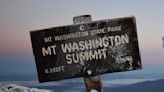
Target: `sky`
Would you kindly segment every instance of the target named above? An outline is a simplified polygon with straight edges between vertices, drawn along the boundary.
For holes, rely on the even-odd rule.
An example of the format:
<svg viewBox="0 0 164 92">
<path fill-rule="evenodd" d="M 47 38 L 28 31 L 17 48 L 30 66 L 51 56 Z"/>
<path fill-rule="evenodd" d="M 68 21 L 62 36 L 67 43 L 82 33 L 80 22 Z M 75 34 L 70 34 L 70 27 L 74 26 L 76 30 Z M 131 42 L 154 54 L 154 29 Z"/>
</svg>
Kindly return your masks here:
<svg viewBox="0 0 164 92">
<path fill-rule="evenodd" d="M 58 26 L 74 24 L 72 18 L 79 15 L 89 14 L 92 16 L 92 20 L 110 19 L 115 18 L 130 16 L 135 16 L 137 23 L 137 30 L 140 50 L 142 62 L 143 66 L 151 66 L 153 65 L 157 67 L 159 66 L 162 67 L 164 66 L 164 48 L 162 48 L 162 38 L 164 35 L 164 10 L 163 12 L 164 6 L 164 0 L 0 0 L 0 74 L 13 74 L 28 73 L 32 73 L 36 72 L 36 68 L 31 44 L 29 32 L 32 30 L 36 30 L 46 28 Z"/>
</svg>

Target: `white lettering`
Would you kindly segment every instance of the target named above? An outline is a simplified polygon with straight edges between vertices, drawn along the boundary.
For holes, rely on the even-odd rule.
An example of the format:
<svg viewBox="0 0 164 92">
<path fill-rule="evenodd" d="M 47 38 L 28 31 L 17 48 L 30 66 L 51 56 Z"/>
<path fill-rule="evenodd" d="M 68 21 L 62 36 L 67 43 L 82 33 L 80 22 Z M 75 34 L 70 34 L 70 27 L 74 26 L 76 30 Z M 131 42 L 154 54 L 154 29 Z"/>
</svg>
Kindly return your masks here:
<svg viewBox="0 0 164 92">
<path fill-rule="evenodd" d="M 42 47 L 42 52 L 43 56 L 51 55 L 53 55 L 51 54 L 56 55 L 56 51 L 55 48 L 56 50 L 56 45 L 51 45 L 53 46 L 48 46 L 47 49 L 44 47 Z"/>
<path fill-rule="evenodd" d="M 45 73 L 47 74 L 51 73 L 64 72 L 65 70 L 65 66 L 60 66 L 58 67 L 54 67 L 45 69 Z"/>
<path fill-rule="evenodd" d="M 90 51 L 92 50 L 78 53 L 67 54 L 66 56 L 67 64 L 78 63 L 85 61 L 97 60 L 100 59 L 105 58 L 103 59 L 107 58 L 106 55 L 106 49 L 97 49 L 99 50 Z"/>
</svg>

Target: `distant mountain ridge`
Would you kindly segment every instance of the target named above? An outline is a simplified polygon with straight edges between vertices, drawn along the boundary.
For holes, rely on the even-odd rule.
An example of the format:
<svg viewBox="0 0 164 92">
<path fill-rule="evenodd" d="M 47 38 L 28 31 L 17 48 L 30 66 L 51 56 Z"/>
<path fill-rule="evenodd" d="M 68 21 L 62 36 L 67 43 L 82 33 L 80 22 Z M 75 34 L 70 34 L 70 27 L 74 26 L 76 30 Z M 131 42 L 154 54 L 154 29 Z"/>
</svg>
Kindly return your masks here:
<svg viewBox="0 0 164 92">
<path fill-rule="evenodd" d="M 161 80 L 152 81 L 148 81 L 139 83 L 126 86 L 116 87 L 106 87 L 104 88 L 104 92 L 110 92 L 108 91 L 113 92 L 164 92 L 164 79 L 159 79 Z"/>
<path fill-rule="evenodd" d="M 148 81 L 142 82 L 134 84 L 128 85 L 114 86 L 110 86 L 110 83 L 107 84 L 109 85 L 104 85 L 103 90 L 104 88 L 104 92 L 164 92 L 164 79 L 158 79 L 160 80 Z M 39 85 L 37 85 L 33 86 L 35 85 L 27 86 L 32 88 L 33 88 L 33 87 L 41 89 L 46 89 L 53 90 L 55 92 L 84 92 L 85 90 L 85 86 L 83 82 L 75 82 L 67 81 L 69 82 L 64 82 L 54 83 L 53 86 L 50 82 L 51 85 L 41 85 L 43 86 Z"/>
<path fill-rule="evenodd" d="M 110 87 L 110 83 L 109 82 L 109 86 L 105 85 L 103 86 L 106 86 L 102 89 L 104 89 L 104 92 L 164 92 L 164 79 L 158 79 L 160 80 L 151 81 L 147 81 L 134 84 L 128 85 L 117 86 L 113 87 L 114 86 Z M 74 92 L 78 91 L 79 92 L 83 92 L 85 91 L 85 87 L 84 87 L 85 85 L 81 82 L 66 82 L 64 83 L 60 84 L 62 85 L 54 86 L 41 86 L 37 87 L 36 85 L 37 88 L 41 88 L 48 89 L 52 90 L 56 92 Z"/>
</svg>

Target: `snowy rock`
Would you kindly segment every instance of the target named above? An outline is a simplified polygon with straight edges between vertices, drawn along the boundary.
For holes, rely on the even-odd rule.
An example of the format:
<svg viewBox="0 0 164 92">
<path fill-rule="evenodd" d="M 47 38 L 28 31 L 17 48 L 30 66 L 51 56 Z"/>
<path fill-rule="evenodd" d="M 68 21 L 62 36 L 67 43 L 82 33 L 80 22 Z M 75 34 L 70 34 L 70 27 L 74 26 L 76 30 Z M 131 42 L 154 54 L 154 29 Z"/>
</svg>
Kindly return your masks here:
<svg viewBox="0 0 164 92">
<path fill-rule="evenodd" d="M 10 85 L 7 85 L 0 87 L 0 92 L 54 92 L 49 90 L 44 89 L 32 88 L 22 86 L 13 84 L 8 84 Z"/>
</svg>

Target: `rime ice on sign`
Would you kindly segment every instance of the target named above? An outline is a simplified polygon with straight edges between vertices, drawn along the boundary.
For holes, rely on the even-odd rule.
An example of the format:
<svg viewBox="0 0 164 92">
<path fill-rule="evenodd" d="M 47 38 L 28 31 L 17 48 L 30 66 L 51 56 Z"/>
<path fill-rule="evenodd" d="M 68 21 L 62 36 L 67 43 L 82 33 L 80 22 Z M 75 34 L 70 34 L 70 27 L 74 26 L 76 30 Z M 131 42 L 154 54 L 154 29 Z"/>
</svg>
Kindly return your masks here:
<svg viewBox="0 0 164 92">
<path fill-rule="evenodd" d="M 96 21 L 80 24 L 72 25 L 57 27 L 46 29 L 35 31 L 31 31 L 31 38 L 37 69 L 40 82 L 44 82 L 71 78 L 78 77 L 92 76 L 107 73 L 118 72 L 123 71 L 136 70 L 141 69 L 141 61 L 139 51 L 137 34 L 135 18 L 133 17 L 122 18 Z M 81 19 L 77 19 L 77 21 Z"/>
</svg>

